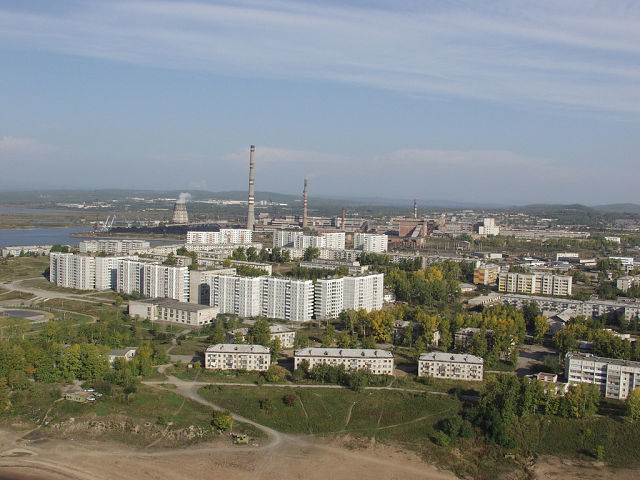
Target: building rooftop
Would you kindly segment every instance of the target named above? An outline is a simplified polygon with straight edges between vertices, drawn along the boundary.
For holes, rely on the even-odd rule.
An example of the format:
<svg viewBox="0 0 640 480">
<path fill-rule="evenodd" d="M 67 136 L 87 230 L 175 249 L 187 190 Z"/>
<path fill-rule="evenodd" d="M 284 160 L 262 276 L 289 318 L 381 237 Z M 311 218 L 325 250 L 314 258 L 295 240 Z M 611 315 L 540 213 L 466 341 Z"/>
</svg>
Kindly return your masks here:
<svg viewBox="0 0 640 480">
<path fill-rule="evenodd" d="M 218 352 L 225 353 L 270 353 L 270 349 L 261 345 L 235 344 L 218 344 L 207 347 L 206 352 L 210 352 L 214 353 Z"/>
<path fill-rule="evenodd" d="M 483 365 L 484 361 L 482 358 L 473 355 L 465 354 L 460 354 L 440 352 L 428 352 L 430 353 L 421 354 L 419 357 L 419 361 L 436 361 L 454 363 L 467 363 Z"/>
<path fill-rule="evenodd" d="M 392 352 L 380 349 L 348 349 L 311 347 L 295 351 L 293 356 L 302 357 L 323 357 L 358 358 L 393 358 Z"/>
<path fill-rule="evenodd" d="M 573 358 L 579 360 L 607 363 L 607 364 L 623 366 L 638 368 L 640 368 L 640 362 L 627 360 L 607 358 L 605 357 L 599 357 L 591 354 L 574 352 L 569 352 L 566 356 L 566 360 Z"/>
</svg>

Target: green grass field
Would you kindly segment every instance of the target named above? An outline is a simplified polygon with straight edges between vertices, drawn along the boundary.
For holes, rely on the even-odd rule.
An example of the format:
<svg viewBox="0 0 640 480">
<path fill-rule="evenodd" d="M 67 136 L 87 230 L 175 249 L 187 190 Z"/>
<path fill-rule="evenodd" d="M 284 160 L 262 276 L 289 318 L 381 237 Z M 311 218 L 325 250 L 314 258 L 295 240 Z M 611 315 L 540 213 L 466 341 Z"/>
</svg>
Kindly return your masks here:
<svg viewBox="0 0 640 480">
<path fill-rule="evenodd" d="M 410 442 L 426 438 L 434 431 L 434 425 L 439 421 L 458 412 L 461 403 L 451 397 L 387 391 L 368 391 L 358 393 L 345 389 L 327 389 L 276 387 L 227 387 L 213 386 L 202 388 L 199 392 L 203 397 L 225 408 L 282 432 L 318 435 L 350 434 L 361 437 L 383 439 L 391 441 Z M 296 395 L 292 406 L 285 405 L 282 398 L 288 394 Z M 269 404 L 270 408 L 264 408 L 265 401 Z"/>
<path fill-rule="evenodd" d="M 91 291 L 62 287 L 50 282 L 43 277 L 41 278 L 25 280 L 21 282 L 21 286 L 40 289 L 43 290 L 74 294 L 86 294 Z"/>
<path fill-rule="evenodd" d="M 210 344 L 210 342 L 203 341 L 202 339 L 192 338 L 188 338 L 180 341 L 180 345 L 176 345 L 171 351 L 170 354 L 175 355 L 195 355 L 199 352 L 204 351 Z"/>
<path fill-rule="evenodd" d="M 45 270 L 45 269 L 49 267 L 49 257 L 16 257 L 14 258 L 8 258 L 0 260 L 0 281 L 10 281 L 22 278 L 41 276 Z"/>
<path fill-rule="evenodd" d="M 15 291 L 8 290 L 0 287 L 0 301 L 11 300 L 26 300 L 30 299 L 34 297 L 34 295 L 27 293 Z"/>
</svg>

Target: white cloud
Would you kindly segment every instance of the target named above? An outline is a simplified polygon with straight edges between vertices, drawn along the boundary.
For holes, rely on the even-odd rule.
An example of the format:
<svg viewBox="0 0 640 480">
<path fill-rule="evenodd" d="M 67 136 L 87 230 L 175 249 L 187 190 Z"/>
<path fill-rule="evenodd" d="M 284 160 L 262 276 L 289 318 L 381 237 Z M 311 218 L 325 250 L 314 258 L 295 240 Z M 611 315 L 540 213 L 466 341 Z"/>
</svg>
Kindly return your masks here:
<svg viewBox="0 0 640 480">
<path fill-rule="evenodd" d="M 43 13 L 0 10 L 0 36 L 6 44 L 154 66 L 203 70 L 221 74 L 301 79 L 321 79 L 404 92 L 412 95 L 449 96 L 479 99 L 525 105 L 531 108 L 557 108 L 639 114 L 640 106 L 640 28 L 640 3 L 587 0 L 475 2 L 427 3 L 388 2 L 388 8 L 266 0 L 238 2 L 118 1 L 77 3 L 66 11 Z"/>
</svg>

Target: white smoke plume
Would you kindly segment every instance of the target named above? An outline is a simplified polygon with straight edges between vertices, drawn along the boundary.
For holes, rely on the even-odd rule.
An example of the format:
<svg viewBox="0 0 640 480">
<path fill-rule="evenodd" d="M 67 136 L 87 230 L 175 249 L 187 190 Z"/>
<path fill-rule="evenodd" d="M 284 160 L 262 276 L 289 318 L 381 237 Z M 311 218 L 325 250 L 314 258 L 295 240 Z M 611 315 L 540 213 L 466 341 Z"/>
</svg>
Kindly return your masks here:
<svg viewBox="0 0 640 480">
<path fill-rule="evenodd" d="M 180 193 L 176 203 L 181 204 L 185 204 L 186 202 L 191 200 L 192 196 L 190 193 L 186 192 L 182 193 Z"/>
</svg>

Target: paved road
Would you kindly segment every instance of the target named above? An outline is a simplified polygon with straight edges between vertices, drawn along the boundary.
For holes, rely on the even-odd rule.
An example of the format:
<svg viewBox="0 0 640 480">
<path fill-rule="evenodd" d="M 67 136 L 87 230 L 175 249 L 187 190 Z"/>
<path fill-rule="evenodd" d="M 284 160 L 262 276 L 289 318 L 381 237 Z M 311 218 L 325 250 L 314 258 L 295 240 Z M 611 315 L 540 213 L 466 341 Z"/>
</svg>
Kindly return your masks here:
<svg viewBox="0 0 640 480">
<path fill-rule="evenodd" d="M 86 294 L 78 294 L 49 290 L 41 289 L 34 287 L 22 286 L 23 281 L 38 279 L 43 277 L 34 277 L 32 278 L 19 279 L 4 284 L 0 284 L 5 289 L 31 294 L 44 299 L 58 298 L 97 304 L 104 302 L 89 297 L 96 292 L 90 292 Z M 28 300 L 19 300 L 23 302 L 33 301 L 34 299 Z"/>
</svg>

